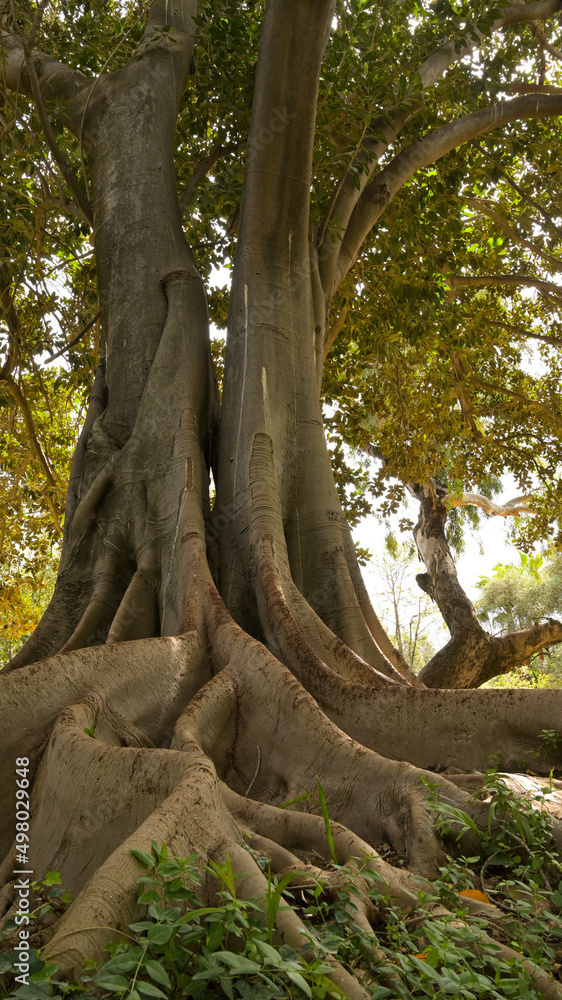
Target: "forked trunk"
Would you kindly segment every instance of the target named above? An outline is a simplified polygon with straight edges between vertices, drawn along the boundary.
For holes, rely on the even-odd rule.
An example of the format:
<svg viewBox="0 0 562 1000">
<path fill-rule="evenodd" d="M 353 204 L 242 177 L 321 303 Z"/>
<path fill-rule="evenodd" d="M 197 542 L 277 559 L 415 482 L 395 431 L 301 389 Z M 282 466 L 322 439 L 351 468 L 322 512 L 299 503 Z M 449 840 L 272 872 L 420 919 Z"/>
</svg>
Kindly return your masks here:
<svg viewBox="0 0 562 1000">
<path fill-rule="evenodd" d="M 129 851 L 165 842 L 171 854 L 232 861 L 243 897 L 266 899 L 268 883 L 245 844 L 260 845 L 277 873 L 283 865 L 300 866 L 295 851 L 319 852 L 329 863 L 331 849 L 361 884 L 355 859 L 366 854 L 399 906 L 408 911 L 420 884 L 378 857 L 376 845 L 387 841 L 421 875 L 433 876 L 445 857 L 421 783 L 436 776 L 419 768 L 486 768 L 498 752 L 511 767 L 539 749 L 542 770 L 561 764 L 558 745 L 542 748 L 540 730 L 557 728 L 560 694 L 526 693 L 506 700 L 503 692 L 428 692 L 410 673 L 370 606 L 335 487 L 322 425 L 320 383 L 329 295 L 323 287 L 309 211 L 313 136 L 320 68 L 334 10 L 334 1 L 269 0 L 265 8 L 229 320 L 221 423 L 217 429 L 205 297 L 201 279 L 182 231 L 173 175 L 173 128 L 193 49 L 195 5 L 186 0 L 174 7 L 156 0 L 138 54 L 121 70 L 94 83 L 73 74 L 70 119 L 83 134 L 91 165 L 93 215 L 105 354 L 99 365 L 91 406 L 72 466 L 62 559 L 53 599 L 37 631 L 0 676 L 0 710 L 5 741 L 0 780 L 8 805 L 0 820 L 2 912 L 9 915 L 15 902 L 14 759 L 28 758 L 33 783 L 28 862 L 36 878 L 55 868 L 76 899 L 54 928 L 38 927 L 48 956 L 60 963 L 63 975 L 79 974 L 85 957 L 102 959 L 104 945 L 142 912 L 136 901 L 137 863 Z M 487 809 L 457 782 L 442 778 L 441 793 L 445 802 L 484 823 Z M 299 946 L 304 925 L 295 909 L 281 906 L 277 920 L 280 939 Z M 334 959 L 330 975 L 352 1000 L 366 1000 L 366 989 Z M 333 824 L 333 849 L 312 790 L 320 780 Z M 559 986 L 533 967 L 534 983 L 546 996 L 561 997 Z M 218 453 L 215 504 L 209 515 L 209 455 Z M 363 928 L 371 931 L 365 894 L 358 893 Z M 295 809 L 276 808 L 295 799 Z M 437 559 L 434 586 L 441 586 Z"/>
</svg>

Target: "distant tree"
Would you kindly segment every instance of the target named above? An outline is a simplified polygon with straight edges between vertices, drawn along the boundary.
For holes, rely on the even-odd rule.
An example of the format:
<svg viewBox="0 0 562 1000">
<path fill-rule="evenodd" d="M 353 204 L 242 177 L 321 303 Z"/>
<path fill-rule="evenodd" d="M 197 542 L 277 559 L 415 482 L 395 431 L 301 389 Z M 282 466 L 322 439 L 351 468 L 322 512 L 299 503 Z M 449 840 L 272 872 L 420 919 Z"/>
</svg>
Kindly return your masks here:
<svg viewBox="0 0 562 1000">
<path fill-rule="evenodd" d="M 441 618 L 430 599 L 420 589 L 415 580 L 415 574 L 419 566 L 417 550 L 413 544 L 399 544 L 392 535 L 386 537 L 386 551 L 377 561 L 377 572 L 383 584 L 379 597 L 381 620 L 410 668 L 417 674 L 435 653 L 435 646 L 428 632 L 441 626 Z"/>
<path fill-rule="evenodd" d="M 519 565 L 497 564 L 491 577 L 483 577 L 477 582 L 482 594 L 476 604 L 478 618 L 495 634 L 501 635 L 518 630 L 530 628 L 535 624 L 562 615 L 562 553 L 557 553 L 544 560 L 542 555 L 528 555 L 521 552 Z M 541 682 L 550 686 L 562 686 L 562 648 L 557 644 L 534 654 L 524 664 L 527 668 L 527 678 L 533 683 Z"/>
</svg>

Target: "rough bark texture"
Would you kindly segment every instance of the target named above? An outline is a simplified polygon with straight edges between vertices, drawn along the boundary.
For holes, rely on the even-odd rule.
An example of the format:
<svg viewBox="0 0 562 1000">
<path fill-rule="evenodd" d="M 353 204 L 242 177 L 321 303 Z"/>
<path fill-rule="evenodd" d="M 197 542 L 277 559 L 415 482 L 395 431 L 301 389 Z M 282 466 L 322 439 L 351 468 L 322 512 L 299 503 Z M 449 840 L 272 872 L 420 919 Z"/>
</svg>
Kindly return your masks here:
<svg viewBox="0 0 562 1000">
<path fill-rule="evenodd" d="M 208 438 L 217 434 L 204 288 L 181 227 L 173 174 L 173 127 L 192 54 L 194 5 L 185 0 L 172 9 L 155 0 L 141 50 L 125 68 L 92 84 L 34 55 L 38 80 L 67 98 L 70 124 L 83 121 L 92 179 L 92 206 L 105 350 L 71 473 L 61 565 L 53 598 L 37 631 L 0 676 L 2 731 L 1 786 L 7 805 L 1 816 L 3 912 L 9 915 L 14 895 L 14 759 L 28 755 L 33 776 L 30 866 L 37 877 L 57 869 L 76 900 L 51 931 L 46 951 L 66 975 L 78 973 L 85 958 L 101 959 L 106 942 L 135 917 L 138 865 L 128 850 L 165 842 L 171 854 L 219 861 L 229 854 L 247 896 L 265 895 L 264 878 L 242 845 L 249 832 L 264 839 L 272 851 L 315 850 L 330 860 L 323 819 L 307 798 L 290 811 L 275 807 L 310 791 L 319 777 L 324 788 L 341 864 L 366 851 L 389 883 L 393 897 L 407 909 L 418 889 L 407 872 L 392 869 L 377 856 L 376 845 L 386 840 L 406 859 L 411 871 L 433 876 L 443 855 L 420 778 L 435 778 L 426 768 L 485 768 L 498 753 L 514 769 L 540 746 L 540 731 L 559 727 L 561 692 L 430 691 L 412 677 L 371 609 L 333 481 L 322 425 L 319 389 L 329 292 L 320 281 L 318 253 L 309 229 L 308 206 L 316 97 L 322 57 L 333 15 L 333 1 L 269 0 L 265 9 L 230 314 L 214 511 L 208 519 Z M 456 782 L 441 778 L 442 797 L 482 821 L 486 808 Z M 481 635 L 456 592 L 446 603 L 451 625 Z M 421 530 L 434 558 L 433 588 L 442 588 L 441 557 L 429 512 Z M 291 909 L 278 916 L 281 938 L 299 943 L 300 919 Z M 353 999 L 367 996 L 363 987 L 335 963 L 332 977 Z M 257 139 L 276 109 L 286 109 L 285 124 L 262 149 Z M 539 987 L 549 996 L 562 996 L 558 985 L 537 972 Z M 544 771 L 562 763 L 556 747 L 540 758 Z M 15 43 L 10 49 L 8 84 L 18 86 Z M 172 37 L 162 38 L 157 25 L 172 23 Z"/>
<path fill-rule="evenodd" d="M 526 629 L 499 636 L 491 636 L 481 627 L 472 604 L 460 584 L 445 534 L 445 525 L 448 511 L 444 494 L 439 497 L 439 485 L 434 481 L 427 490 L 419 487 L 420 515 L 414 533 L 418 549 L 428 571 L 416 577 L 419 586 L 436 602 L 450 632 L 450 641 L 431 658 L 420 673 L 420 679 L 427 687 L 450 688 L 475 688 L 494 677 L 510 671 L 528 662 L 531 656 L 545 647 L 562 639 L 562 623 L 553 618 Z"/>
</svg>

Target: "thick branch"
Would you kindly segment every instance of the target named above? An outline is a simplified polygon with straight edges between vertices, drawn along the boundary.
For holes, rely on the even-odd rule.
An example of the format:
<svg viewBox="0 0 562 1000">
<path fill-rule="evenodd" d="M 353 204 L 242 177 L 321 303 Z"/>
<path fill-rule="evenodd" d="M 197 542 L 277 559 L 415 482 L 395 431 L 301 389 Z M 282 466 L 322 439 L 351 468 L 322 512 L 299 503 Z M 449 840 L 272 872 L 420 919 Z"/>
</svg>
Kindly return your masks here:
<svg viewBox="0 0 562 1000">
<path fill-rule="evenodd" d="M 420 582 L 423 589 L 431 595 L 437 604 L 453 637 L 471 632 L 483 635 L 483 630 L 475 614 L 472 604 L 459 583 L 454 563 L 445 536 L 445 526 L 447 515 L 447 506 L 443 499 L 431 494 L 424 494 L 421 499 L 419 520 L 414 530 L 414 535 L 418 549 L 429 574 L 429 581 Z"/>
<path fill-rule="evenodd" d="M 452 508 L 466 506 L 470 505 L 475 506 L 485 511 L 485 513 L 504 517 L 513 516 L 518 516 L 524 513 L 534 514 L 535 510 L 527 504 L 529 497 L 525 496 L 520 496 L 512 499 L 504 504 L 496 504 L 488 498 L 482 495 L 468 492 L 460 495 L 449 494 L 443 498 L 443 502 L 447 508 Z"/>
<path fill-rule="evenodd" d="M 542 95 L 538 94 L 495 103 L 484 109 L 451 122 L 431 132 L 399 153 L 366 187 L 352 215 L 340 252 L 333 287 L 327 291 L 332 294 L 341 283 L 354 262 L 362 243 L 393 197 L 417 171 L 433 163 L 455 148 L 491 130 L 514 121 L 530 118 L 562 115 L 562 95 Z"/>
<path fill-rule="evenodd" d="M 35 70 L 42 97 L 45 102 L 57 99 L 69 101 L 76 97 L 84 88 L 92 86 L 92 80 L 79 71 L 75 70 L 39 51 L 33 50 L 29 57 Z M 29 98 L 33 98 L 33 90 L 28 70 L 24 45 L 20 37 L 2 29 L 0 40 L 2 55 L 2 69 L 4 82 L 8 89 L 23 93 Z"/>
<path fill-rule="evenodd" d="M 562 622 L 549 618 L 546 622 L 536 624 L 530 628 L 515 632 L 496 638 L 500 658 L 504 668 L 502 672 L 507 672 L 528 662 L 533 655 L 551 644 L 562 642 Z"/>
<path fill-rule="evenodd" d="M 493 287 L 497 286 L 520 287 L 533 287 L 543 294 L 562 300 L 562 286 L 532 276 L 521 274 L 475 275 L 462 275 L 448 270 L 445 277 L 453 290 L 457 287 Z M 559 269 L 561 264 L 557 262 Z"/>
<path fill-rule="evenodd" d="M 265 9 L 256 75 L 252 121 L 248 143 L 245 190 L 240 228 L 248 245 L 256 239 L 263 245 L 264 237 L 271 246 L 287 248 L 289 243 L 308 260 L 308 227 L 314 127 L 321 64 L 333 17 L 334 0 L 318 0 L 314 5 L 293 0 L 270 0 Z"/>
<path fill-rule="evenodd" d="M 321 278 L 325 289 L 328 293 L 332 286 L 339 250 L 354 209 L 372 176 L 378 161 L 409 120 L 423 108 L 423 99 L 416 106 L 406 111 L 399 111 L 395 108 L 386 108 L 384 118 L 373 121 L 345 173 L 338 183 L 330 199 L 320 231 Z M 483 36 L 474 23 L 467 29 L 465 38 L 461 41 L 457 38 L 449 40 L 428 56 L 416 71 L 420 78 L 422 92 L 433 86 L 451 66 L 470 54 Z M 505 9 L 501 18 L 497 19 L 491 28 L 492 32 L 517 24 L 532 22 L 556 14 L 560 8 L 560 0 L 543 0 L 537 3 L 519 3 Z M 329 220 L 337 221 L 338 233 L 327 232 Z"/>
</svg>

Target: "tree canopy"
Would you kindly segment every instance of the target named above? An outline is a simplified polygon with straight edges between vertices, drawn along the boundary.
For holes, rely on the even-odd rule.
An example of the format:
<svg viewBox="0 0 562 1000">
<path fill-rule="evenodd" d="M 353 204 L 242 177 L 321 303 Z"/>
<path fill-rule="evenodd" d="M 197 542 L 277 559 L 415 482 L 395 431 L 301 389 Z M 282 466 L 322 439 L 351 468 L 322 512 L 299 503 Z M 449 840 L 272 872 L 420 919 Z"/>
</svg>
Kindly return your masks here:
<svg viewBox="0 0 562 1000">
<path fill-rule="evenodd" d="M 461 922 L 467 955 L 495 954 L 494 988 L 561 999 L 562 985 L 545 970 L 557 930 L 545 905 L 559 907 L 560 848 L 560 690 L 482 691 L 480 685 L 562 638 L 562 622 L 550 618 L 498 636 L 486 633 L 457 578 L 444 530 L 473 506 L 512 518 L 528 512 L 520 541 L 556 543 L 562 490 L 559 476 L 560 256 L 560 0 L 487 6 L 483 1 L 412 0 L 380 5 L 364 0 L 152 0 L 148 4 L 16 0 L 3 10 L 1 42 L 4 145 L 0 278 L 3 319 L 0 367 L 4 606 L 30 607 L 42 582 L 34 568 L 60 556 L 52 597 L 37 626 L 0 672 L 0 787 L 1 915 L 28 988 L 30 941 L 71 980 L 132 930 L 139 959 L 117 954 L 114 969 L 136 962 L 133 985 L 117 976 L 116 992 L 154 996 L 155 987 L 136 973 L 159 967 L 161 950 L 193 914 L 225 913 L 234 897 L 267 916 L 269 944 L 279 935 L 285 971 L 299 973 L 322 955 L 320 994 L 357 1000 L 410 992 L 403 967 L 384 968 L 375 929 L 412 913 L 429 936 L 433 913 L 443 929 Z M 420 504 L 413 536 L 426 569 L 416 580 L 443 613 L 451 638 L 416 675 L 377 617 L 365 586 L 349 525 L 379 496 L 391 511 L 405 488 Z M 344 869 L 344 915 L 362 957 L 319 941 L 313 912 L 296 900 L 270 907 L 304 866 L 302 891 L 339 899 Z M 32 938 L 15 922 L 27 899 L 18 864 L 44 879 L 29 892 L 43 900 L 50 872 L 59 872 L 70 905 L 51 912 L 38 903 Z M 503 914 L 521 908 L 503 865 L 532 892 L 533 934 L 518 942 Z M 139 864 L 155 869 L 177 881 L 182 906 L 167 912 L 156 889 L 137 894 Z M 234 996 L 209 949 L 197 955 L 203 982 Z M 489 995 L 492 979 L 465 967 L 456 992 Z M 517 480 L 519 495 L 498 505 L 492 498 L 505 471 Z M 426 996 L 428 952 L 418 952 L 415 970 Z M 189 972 L 174 968 L 175 992 L 190 988 Z M 245 940 L 253 970 L 263 935 Z M 381 463 L 375 476 L 353 456 L 365 453 Z M 477 776 L 501 760 L 502 778 Z M 514 788 L 533 800 L 513 809 Z M 384 882 L 383 898 L 369 888 L 373 877 Z M 445 889 L 431 885 L 446 867 Z"/>
<path fill-rule="evenodd" d="M 446 480 L 451 492 L 475 489 L 490 495 L 503 473 L 512 472 L 522 493 L 532 492 L 537 515 L 517 524 L 520 544 L 557 540 L 562 494 L 558 465 L 561 418 L 560 383 L 561 155 L 557 114 L 561 64 L 552 5 L 489 8 L 481 3 L 393 3 L 390 9 L 360 2 L 338 4 L 321 75 L 315 135 L 311 212 L 325 269 L 336 268 L 323 389 L 341 498 L 352 522 L 382 496 L 384 510 L 395 509 L 402 484 L 435 476 Z M 41 108 L 6 89 L 3 96 L 2 351 L 2 587 L 13 608 L 23 604 L 22 583 L 44 561 L 61 526 L 69 456 L 91 386 L 100 333 L 90 221 L 71 188 L 88 191 L 85 152 L 65 128 L 64 101 Z M 203 276 L 210 278 L 209 315 L 219 331 L 225 327 L 230 289 L 217 269 L 232 266 L 247 146 L 262 3 L 203 5 L 198 18 L 199 39 L 177 121 L 175 167 L 186 232 Z M 34 33 L 33 43 L 87 74 L 118 70 L 130 57 L 144 30 L 142 11 L 133 5 L 84 3 L 42 4 L 40 17 L 24 5 L 17 6 L 17 30 Z M 351 462 L 341 444 L 374 446 L 385 462 L 376 477 Z M 257 144 L 286 125 L 281 107 Z M 355 210 L 356 229 L 340 251 L 342 227 Z M 506 117 L 501 132 L 486 121 L 486 107 Z M 47 114 L 51 139 L 45 146 L 41 122 Z"/>
</svg>

